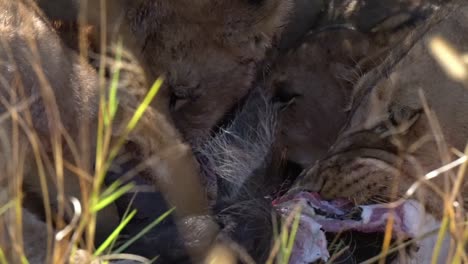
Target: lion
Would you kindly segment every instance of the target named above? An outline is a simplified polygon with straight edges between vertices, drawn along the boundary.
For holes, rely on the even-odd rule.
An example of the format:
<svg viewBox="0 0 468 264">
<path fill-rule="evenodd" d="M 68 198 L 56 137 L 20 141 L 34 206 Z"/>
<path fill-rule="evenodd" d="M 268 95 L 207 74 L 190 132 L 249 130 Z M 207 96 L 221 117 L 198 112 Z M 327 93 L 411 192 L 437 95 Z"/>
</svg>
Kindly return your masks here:
<svg viewBox="0 0 468 264">
<path fill-rule="evenodd" d="M 437 1 L 421 1 L 416 5 L 409 1 L 402 1 L 397 4 L 394 0 L 377 2 L 355 1 L 357 6 L 352 10 L 348 5 L 353 4 L 349 1 L 332 1 L 325 9 L 309 33 L 302 37 L 298 46 L 291 43 L 289 47 L 279 47 L 279 52 L 274 56 L 266 74 L 265 88 L 280 100 L 292 102 L 280 114 L 280 122 L 276 146 L 282 158 L 297 167 L 306 168 L 323 158 L 335 140 L 349 113 L 348 109 L 354 84 L 366 73 L 379 65 L 396 45 L 418 25 L 424 22 L 435 8 L 440 6 Z M 292 34 L 287 30 L 283 34 Z"/>
<path fill-rule="evenodd" d="M 442 0 L 402 0 L 398 1 L 388 0 L 377 1 L 367 0 L 358 0 L 354 1 L 340 0 L 332 0 L 327 2 L 327 7 L 322 17 L 319 22 L 320 26 L 332 24 L 344 24 L 352 26 L 358 30 L 366 33 L 373 32 L 375 33 L 384 29 L 389 30 L 398 28 L 405 22 L 415 22 L 422 19 L 436 10 L 443 4 L 447 2 Z"/>
<path fill-rule="evenodd" d="M 343 29 L 336 29 L 316 34 L 305 39 L 300 47 L 291 51 L 277 59 L 266 82 L 265 87 L 280 101 L 291 102 L 280 114 L 279 129 L 277 137 L 277 143 L 284 150 L 288 160 L 305 167 L 315 160 L 323 156 L 336 138 L 338 131 L 345 121 L 347 103 L 352 91 L 352 78 L 359 74 L 354 68 L 358 61 L 365 57 L 369 48 L 368 37 L 363 34 L 353 30 Z"/>
<path fill-rule="evenodd" d="M 309 31 L 325 28 L 332 28 L 338 26 L 352 28 L 360 32 L 375 35 L 379 40 L 384 45 L 388 43 L 389 38 L 397 40 L 395 36 L 401 31 L 401 27 L 406 25 L 420 22 L 447 1 L 435 0 L 402 0 L 398 1 L 388 0 L 377 1 L 361 0 L 350 1 L 346 0 L 333 0 L 329 1 L 317 0 L 295 0 L 293 10 L 285 29 L 281 35 L 278 45 L 279 50 L 287 51 L 292 48 L 297 48 L 303 42 L 302 37 Z"/>
<path fill-rule="evenodd" d="M 448 149 L 453 148 L 460 150 L 464 148 L 468 137 L 467 116 L 464 109 L 467 104 L 468 92 L 464 84 L 447 73 L 433 54 L 431 49 L 434 37 L 443 38 L 459 52 L 466 52 L 468 48 L 468 40 L 463 33 L 467 31 L 468 7 L 463 1 L 457 1 L 444 7 L 416 29 L 398 46 L 393 49 L 387 59 L 380 65 L 363 76 L 355 86 L 349 116 L 338 137 L 324 158 L 306 170 L 299 178 L 293 189 L 299 188 L 318 192 L 327 199 L 340 197 L 355 200 L 358 204 L 375 201 L 387 202 L 405 198 L 412 194 L 415 181 L 422 181 L 415 195 L 426 207 L 428 212 L 440 217 L 444 212 L 443 198 L 452 195 L 454 202 L 466 207 L 466 199 L 463 194 L 468 190 L 466 182 L 461 179 L 458 187 L 452 174 L 446 173 L 436 177 L 430 172 L 455 159 Z"/>
<path fill-rule="evenodd" d="M 238 1 L 223 1 L 215 3 L 211 1 L 197 2 L 183 0 L 179 1 L 128 1 L 120 0 L 107 5 L 108 27 L 100 28 L 100 13 L 102 9 L 97 1 L 88 1 L 88 23 L 95 28 L 89 39 L 93 47 L 100 47 L 100 33 L 106 30 L 109 40 L 115 39 L 115 32 L 125 36 L 127 46 L 145 67 L 148 79 L 153 80 L 164 73 L 166 81 L 154 103 L 154 107 L 170 116 L 186 140 L 193 145 L 199 145 L 213 133 L 225 114 L 236 106 L 237 102 L 246 96 L 252 86 L 258 65 L 263 59 L 267 50 L 272 44 L 273 38 L 278 35 L 286 21 L 292 6 L 292 0 L 271 0 L 262 2 Z M 53 5 L 43 1 L 39 1 L 53 20 L 76 22 L 76 15 L 70 18 L 62 16 L 50 10 Z M 72 39 L 72 45 L 76 47 L 76 38 Z M 75 2 L 69 4 L 77 9 Z"/>
<path fill-rule="evenodd" d="M 48 22 L 31 2 L 20 2 L 2 1 L 2 22 L 1 27 L 2 47 L 0 51 L 2 79 L 2 113 L 12 117 L 2 120 L 2 167 L 6 173 L 2 177 L 1 182 L 6 198 L 1 201 L 6 203 L 20 191 L 17 186 L 23 186 L 27 196 L 23 206 L 28 207 L 36 200 L 29 198 L 35 194 L 42 196 L 44 186 L 40 175 L 41 166 L 45 166 L 45 173 L 49 176 L 46 180 L 48 195 L 44 195 L 44 201 L 51 201 L 43 207 L 50 206 L 58 215 L 58 225 L 64 213 L 67 196 L 81 197 L 81 191 L 91 184 L 75 174 L 73 168 L 79 167 L 86 173 L 92 174 L 89 167 L 95 158 L 85 151 L 96 149 L 97 118 L 99 109 L 99 82 L 97 74 L 94 69 L 63 44 Z M 180 215 L 208 214 L 204 194 L 199 183 L 198 167 L 189 147 L 181 140 L 180 135 L 161 113 L 148 109 L 136 129 L 129 134 L 126 139 L 145 147 L 148 151 L 144 153 L 146 160 L 157 153 L 159 164 L 153 167 L 152 184 L 157 183 L 160 188 L 167 188 L 173 183 L 186 190 L 183 192 L 193 196 L 188 201 L 172 192 L 166 199 L 179 208 Z M 119 88 L 121 108 L 116 114 L 115 138 L 123 134 L 125 126 L 132 114 L 138 106 L 138 100 L 128 91 Z M 97 227 L 97 236 L 109 234 L 112 229 L 112 219 L 107 219 Z M 87 126 L 89 134 L 87 140 L 80 141 L 81 126 Z M 74 141 L 90 147 L 81 149 L 66 139 Z M 7 227 L 9 236 L 17 235 L 13 226 Z M 13 258 L 22 256 L 15 246 L 15 252 L 11 252 Z M 14 214 L 7 214 L 14 218 L 5 218 L 6 222 L 15 221 Z M 58 160 L 63 160 L 71 165 L 60 165 Z M 183 188 L 184 184 L 189 184 L 190 188 Z M 184 175 L 183 183 L 178 177 Z M 173 168 L 180 171 L 173 174 Z M 82 153 L 81 157 L 75 154 Z"/>
</svg>

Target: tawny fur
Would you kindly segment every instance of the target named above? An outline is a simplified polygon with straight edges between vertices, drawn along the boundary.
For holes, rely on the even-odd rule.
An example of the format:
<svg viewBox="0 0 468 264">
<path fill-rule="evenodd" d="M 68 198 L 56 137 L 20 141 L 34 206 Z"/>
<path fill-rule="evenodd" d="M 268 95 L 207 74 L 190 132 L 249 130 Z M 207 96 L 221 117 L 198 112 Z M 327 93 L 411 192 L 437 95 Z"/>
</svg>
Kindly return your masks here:
<svg viewBox="0 0 468 264">
<path fill-rule="evenodd" d="M 266 87 L 281 100 L 291 100 L 291 104 L 281 113 L 277 146 L 285 159 L 305 167 L 324 157 L 329 148 L 335 140 L 347 117 L 348 106 L 353 86 L 362 75 L 379 65 L 386 57 L 392 48 L 419 23 L 425 19 L 437 6 L 438 1 L 417 1 L 410 0 L 396 1 L 381 1 L 375 2 L 362 0 L 360 1 L 331 1 L 326 4 L 322 13 L 308 33 L 300 39 L 301 43 L 297 47 L 291 43 L 289 47 L 281 47 L 271 66 L 271 73 L 266 72 Z M 290 17 L 291 25 L 300 24 L 300 18 Z M 288 37 L 294 30 L 287 27 L 283 37 Z M 309 3 L 309 5 L 320 5 L 316 2 Z M 301 15 L 296 12 L 292 15 Z"/>
<path fill-rule="evenodd" d="M 323 32 L 309 37 L 302 43 L 300 47 L 280 56 L 275 62 L 271 73 L 266 82 L 267 89 L 280 100 L 286 101 L 291 100 L 289 104 L 279 115 L 279 130 L 277 140 L 280 150 L 285 153 L 287 159 L 305 167 L 322 157 L 334 141 L 340 128 L 344 125 L 346 118 L 346 109 L 349 98 L 352 92 L 353 79 L 357 79 L 361 73 L 355 64 L 365 57 L 370 48 L 369 38 L 363 34 L 352 30 L 342 29 Z"/>
<path fill-rule="evenodd" d="M 145 67 L 149 83 L 162 74 L 166 75 L 166 81 L 153 106 L 164 113 L 170 112 L 176 126 L 187 140 L 196 144 L 209 137 L 211 132 L 227 111 L 232 109 L 237 102 L 247 94 L 252 85 L 258 63 L 264 58 L 266 50 L 270 47 L 274 36 L 278 34 L 285 23 L 292 5 L 291 0 L 273 0 L 254 2 L 236 0 L 210 1 L 151 1 L 147 0 L 133 1 L 120 0 L 108 5 L 107 15 L 108 23 L 106 32 L 109 40 L 117 40 L 116 35 L 123 36 L 125 45 Z M 88 21 L 95 28 L 91 42 L 99 42 L 100 33 L 104 30 L 100 25 L 100 2 L 88 1 Z"/>
<path fill-rule="evenodd" d="M 298 183 L 300 187 L 318 191 L 326 198 L 344 197 L 354 199 L 358 202 L 365 202 L 370 200 L 387 201 L 403 197 L 410 185 L 430 171 L 456 158 L 447 150 L 452 147 L 462 151 L 468 137 L 467 117 L 464 113 L 467 104 L 468 91 L 462 83 L 451 78 L 434 58 L 429 46 L 433 37 L 440 36 L 461 53 L 468 52 L 468 40 L 463 33 L 468 31 L 468 6 L 462 1 L 457 1 L 438 12 L 406 38 L 400 47 L 395 48 L 383 64 L 364 76 L 355 87 L 350 117 L 346 125 L 326 158 L 310 169 Z M 431 213 L 441 216 L 443 205 L 439 194 L 423 183 L 416 195 L 427 207 Z M 443 193 L 450 193 L 453 189 L 453 180 L 448 173 L 430 181 Z M 430 111 L 434 113 L 434 117 L 429 118 L 423 108 L 420 91 L 427 100 Z M 464 194 L 467 185 L 464 180 L 459 192 L 461 196 L 458 203 L 466 205 Z M 431 128 L 431 123 L 435 116 L 440 126 L 442 134 Z M 395 193 L 391 188 L 396 181 Z M 443 137 L 443 143 L 438 139 Z"/>
</svg>

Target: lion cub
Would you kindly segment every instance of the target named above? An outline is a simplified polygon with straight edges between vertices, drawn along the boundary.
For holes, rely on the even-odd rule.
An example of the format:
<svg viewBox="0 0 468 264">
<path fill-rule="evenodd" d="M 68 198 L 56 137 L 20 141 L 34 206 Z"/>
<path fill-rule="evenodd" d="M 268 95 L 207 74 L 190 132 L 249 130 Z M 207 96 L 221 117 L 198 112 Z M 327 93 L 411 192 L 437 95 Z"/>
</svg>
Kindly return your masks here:
<svg viewBox="0 0 468 264">
<path fill-rule="evenodd" d="M 266 51 L 285 23 L 292 5 L 292 0 L 246 1 L 242 0 L 230 1 L 190 1 L 186 0 L 166 1 L 160 0 L 154 1 L 148 0 L 130 1 L 118 0 L 108 4 L 107 16 L 109 25 L 104 29 L 100 25 L 100 13 L 102 9 L 97 1 L 88 1 L 88 21 L 95 29 L 90 41 L 99 48 L 100 32 L 106 30 L 109 40 L 115 39 L 116 31 L 127 40 L 127 46 L 146 68 L 148 79 L 152 80 L 164 73 L 166 81 L 153 106 L 164 113 L 168 112 L 184 138 L 194 145 L 199 145 L 208 138 L 226 113 L 234 108 L 237 102 L 246 96 L 252 85 L 257 69 L 257 65 L 263 60 Z M 61 16 L 52 10 L 53 5 L 43 1 L 39 1 L 53 19 L 76 22 L 76 16 L 71 19 Z M 77 9 L 76 3 L 69 4 Z"/>
<path fill-rule="evenodd" d="M 280 114 L 279 129 L 277 137 L 277 143 L 285 154 L 288 160 L 305 167 L 322 157 L 334 141 L 347 116 L 346 108 L 352 92 L 352 85 L 364 69 L 357 68 L 357 62 L 364 58 L 369 51 L 370 45 L 368 37 L 364 34 L 348 29 L 328 30 L 314 35 L 309 35 L 303 42 L 301 46 L 279 57 L 273 65 L 271 73 L 266 82 L 267 89 L 280 101 L 291 101 Z"/>
<path fill-rule="evenodd" d="M 307 35 L 300 39 L 300 45 L 290 45 L 288 49 L 282 45 L 273 60 L 271 71 L 267 74 L 265 86 L 280 100 L 292 102 L 281 114 L 280 130 L 278 136 L 277 145 L 287 160 L 305 168 L 324 157 L 346 121 L 353 87 L 360 77 L 380 64 L 388 55 L 391 49 L 419 24 L 429 17 L 434 8 L 439 6 L 437 1 L 422 1 L 417 4 L 410 0 L 397 3 L 393 1 L 379 1 L 375 2 L 364 1 L 330 1 Z M 283 34 L 290 35 L 289 30 Z M 354 2 L 355 8 L 350 7 Z"/>
</svg>

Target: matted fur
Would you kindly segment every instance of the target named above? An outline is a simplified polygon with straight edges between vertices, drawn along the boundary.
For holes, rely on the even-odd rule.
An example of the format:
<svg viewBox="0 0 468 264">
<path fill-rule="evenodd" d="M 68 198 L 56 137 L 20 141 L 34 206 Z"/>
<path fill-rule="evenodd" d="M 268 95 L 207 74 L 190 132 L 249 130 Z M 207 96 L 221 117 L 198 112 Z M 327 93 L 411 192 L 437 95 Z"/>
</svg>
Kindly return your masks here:
<svg viewBox="0 0 468 264">
<path fill-rule="evenodd" d="M 209 193 L 210 192 L 214 198 L 217 192 L 222 197 L 236 196 L 239 190 L 249 177 L 252 177 L 253 172 L 264 164 L 269 153 L 275 138 L 275 133 L 277 112 L 279 107 L 272 104 L 271 99 L 267 98 L 263 91 L 259 88 L 255 88 L 247 98 L 240 110 L 236 112 L 234 118 L 228 126 L 219 130 L 214 137 L 199 147 L 194 150 L 198 153 L 200 163 L 203 169 Z M 220 191 L 219 183 L 225 185 Z"/>
</svg>

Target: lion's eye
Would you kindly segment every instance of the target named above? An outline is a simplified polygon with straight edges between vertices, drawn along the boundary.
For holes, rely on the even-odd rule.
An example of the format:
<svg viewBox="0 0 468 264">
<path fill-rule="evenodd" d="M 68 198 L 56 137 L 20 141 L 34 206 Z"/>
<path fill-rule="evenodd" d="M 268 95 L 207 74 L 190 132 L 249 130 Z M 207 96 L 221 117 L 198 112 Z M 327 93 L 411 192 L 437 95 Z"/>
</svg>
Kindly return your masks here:
<svg viewBox="0 0 468 264">
<path fill-rule="evenodd" d="M 394 112 L 390 112 L 388 118 L 388 119 L 392 126 L 396 127 L 400 124 L 401 120 L 398 120 Z"/>
<path fill-rule="evenodd" d="M 275 94 L 273 98 L 273 101 L 283 104 L 285 108 L 286 107 L 289 106 L 293 104 L 295 99 L 302 96 L 301 95 L 301 94 L 294 91 L 288 83 L 287 81 L 276 81 L 273 85 L 273 86 L 275 90 Z"/>
<path fill-rule="evenodd" d="M 389 110 L 388 116 L 388 120 L 391 125 L 396 128 L 398 128 L 402 126 L 406 126 L 408 128 L 416 122 L 422 112 L 422 109 L 415 109 L 408 107 L 400 107 L 398 108 Z"/>
<path fill-rule="evenodd" d="M 391 108 L 388 110 L 388 114 L 386 119 L 375 126 L 373 129 L 374 132 L 380 134 L 385 137 L 386 136 L 398 134 L 403 134 L 407 132 L 416 122 L 419 118 L 421 113 L 422 113 L 422 109 L 415 109 L 408 107 L 399 107 L 397 108 Z"/>
<path fill-rule="evenodd" d="M 169 101 L 169 107 L 170 111 L 177 111 L 184 106 L 191 102 L 195 101 L 201 96 L 199 93 L 199 86 L 198 84 L 192 87 L 177 85 L 179 86 L 170 86 L 171 93 Z"/>
<path fill-rule="evenodd" d="M 178 110 L 185 105 L 190 102 L 190 98 L 188 97 L 182 97 L 172 93 L 170 96 L 169 107 L 170 111 L 176 111 Z"/>
<path fill-rule="evenodd" d="M 378 134 L 382 134 L 388 131 L 389 130 L 387 125 L 386 122 L 383 122 L 379 124 L 373 128 L 373 131 Z"/>
</svg>

